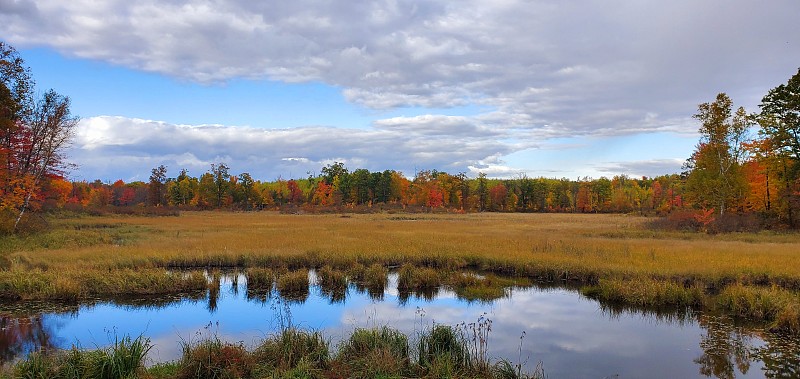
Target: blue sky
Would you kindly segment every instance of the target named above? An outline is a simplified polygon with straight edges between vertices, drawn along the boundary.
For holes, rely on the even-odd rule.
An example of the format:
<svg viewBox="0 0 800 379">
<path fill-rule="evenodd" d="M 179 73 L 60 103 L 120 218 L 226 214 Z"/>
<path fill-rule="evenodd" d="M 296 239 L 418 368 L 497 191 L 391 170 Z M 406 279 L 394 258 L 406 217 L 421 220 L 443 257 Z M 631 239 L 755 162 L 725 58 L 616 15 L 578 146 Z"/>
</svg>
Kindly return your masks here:
<svg viewBox="0 0 800 379">
<path fill-rule="evenodd" d="M 620 1 L 612 7 L 601 1 L 567 3 L 543 1 L 415 1 L 393 0 L 339 3 L 317 1 L 271 2 L 188 0 L 180 3 L 112 1 L 0 0 L 0 38 L 18 49 L 42 89 L 53 88 L 73 99 L 73 112 L 82 118 L 69 154 L 78 167 L 71 174 L 72 179 L 146 180 L 151 168 L 164 163 L 173 177 L 183 167 L 198 176 L 216 162 L 226 162 L 234 173 L 248 172 L 263 180 L 305 176 L 337 160 L 352 168 L 397 169 L 411 176 L 416 169 L 434 169 L 476 176 L 481 171 L 493 177 L 540 176 L 551 177 L 650 176 L 678 172 L 697 142 L 697 124 L 690 118 L 699 103 L 713 100 L 718 92 L 727 92 L 736 103 L 754 112 L 765 91 L 787 81 L 800 66 L 800 27 L 794 18 L 800 11 L 800 2 L 780 0 L 757 4 L 749 1 Z"/>
</svg>

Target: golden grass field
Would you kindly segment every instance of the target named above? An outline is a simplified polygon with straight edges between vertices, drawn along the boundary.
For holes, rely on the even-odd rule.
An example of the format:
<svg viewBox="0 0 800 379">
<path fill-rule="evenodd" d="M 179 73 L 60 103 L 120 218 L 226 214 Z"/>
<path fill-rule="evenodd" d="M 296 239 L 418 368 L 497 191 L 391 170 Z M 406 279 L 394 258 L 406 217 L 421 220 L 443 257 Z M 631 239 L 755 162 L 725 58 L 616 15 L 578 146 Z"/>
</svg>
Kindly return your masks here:
<svg viewBox="0 0 800 379">
<path fill-rule="evenodd" d="M 600 296 L 609 291 L 619 294 L 628 282 L 631 288 L 665 285 L 713 295 L 732 285 L 760 291 L 779 291 L 800 312 L 797 292 L 800 287 L 800 234 L 771 232 L 710 235 L 698 233 L 652 230 L 647 227 L 648 218 L 625 215 L 567 214 L 396 214 L 288 215 L 269 212 L 242 213 L 222 212 L 184 212 L 179 217 L 85 216 L 52 220 L 52 231 L 38 236 L 0 238 L 0 251 L 5 269 L 0 272 L 0 297 L 26 299 L 76 299 L 93 296 L 166 292 L 199 286 L 198 281 L 184 283 L 185 279 L 172 274 L 165 268 L 246 267 L 320 267 L 324 265 L 345 269 L 354 264 L 396 266 L 404 264 L 454 269 L 477 269 L 547 281 L 568 280 L 596 288 L 591 293 Z M 142 283 L 124 285 L 136 276 L 138 272 Z M 779 318 L 776 313 L 763 319 Z M 696 299 L 677 303 L 694 303 Z"/>
</svg>

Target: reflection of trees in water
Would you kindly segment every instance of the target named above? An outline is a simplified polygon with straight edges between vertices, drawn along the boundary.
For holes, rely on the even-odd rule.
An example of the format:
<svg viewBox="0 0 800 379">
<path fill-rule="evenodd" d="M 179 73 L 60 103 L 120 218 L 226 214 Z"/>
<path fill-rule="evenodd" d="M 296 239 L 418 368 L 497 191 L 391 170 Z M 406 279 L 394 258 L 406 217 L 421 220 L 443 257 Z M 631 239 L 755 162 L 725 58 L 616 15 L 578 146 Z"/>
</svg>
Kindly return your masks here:
<svg viewBox="0 0 800 379">
<path fill-rule="evenodd" d="M 348 287 L 330 286 L 320 285 L 320 292 L 322 296 L 328 298 L 330 304 L 343 303 L 345 302 L 348 294 Z"/>
<path fill-rule="evenodd" d="M 766 333 L 762 338 L 766 342 L 764 346 L 753 349 L 753 355 L 763 362 L 765 377 L 772 378 L 796 378 L 800 377 L 800 340 L 796 337 L 789 336 L 770 333 Z"/>
<path fill-rule="evenodd" d="M 769 332 L 765 332 L 736 325 L 734 321 L 727 317 L 711 316 L 698 317 L 698 323 L 707 333 L 701 337 L 700 346 L 704 353 L 693 361 L 700 366 L 700 373 L 706 376 L 724 379 L 735 378 L 737 370 L 746 375 L 752 362 L 761 361 L 763 365 L 763 375 L 768 378 L 795 378 L 800 377 L 800 341 L 795 337 Z M 764 344 L 758 343 L 758 339 L 762 340 Z"/>
<path fill-rule="evenodd" d="M 599 302 L 600 309 L 603 314 L 611 319 L 618 319 L 626 315 L 640 315 L 645 318 L 651 319 L 656 323 L 666 324 L 680 326 L 688 325 L 693 323 L 697 314 L 690 308 L 676 308 L 672 307 L 660 308 L 650 308 L 634 307 L 621 304 Z"/>
<path fill-rule="evenodd" d="M 719 317 L 703 315 L 698 318 L 699 326 L 705 330 L 706 334 L 701 337 L 700 344 L 703 354 L 693 361 L 700 366 L 699 370 L 702 375 L 724 379 L 731 379 L 736 377 L 736 369 L 744 375 L 749 371 L 751 362 L 754 360 L 752 343 L 755 333 L 734 325 L 730 319 Z"/>
<path fill-rule="evenodd" d="M 439 287 L 435 288 L 424 288 L 413 290 L 398 290 L 398 301 L 401 306 L 404 306 L 412 296 L 418 299 L 422 299 L 429 302 L 435 300 L 439 293 Z"/>
<path fill-rule="evenodd" d="M 355 288 L 358 293 L 367 293 L 373 301 L 382 301 L 384 298 L 384 294 L 386 286 L 382 283 L 374 283 L 371 285 L 366 285 L 363 283 L 355 283 Z"/>
<path fill-rule="evenodd" d="M 50 330 L 51 324 L 46 324 L 41 315 L 21 317 L 0 316 L 0 359 L 2 359 L 2 363 L 10 362 L 16 359 L 24 356 L 33 351 L 44 349 L 49 349 L 55 347 L 52 336 L 56 335 Z"/>
</svg>

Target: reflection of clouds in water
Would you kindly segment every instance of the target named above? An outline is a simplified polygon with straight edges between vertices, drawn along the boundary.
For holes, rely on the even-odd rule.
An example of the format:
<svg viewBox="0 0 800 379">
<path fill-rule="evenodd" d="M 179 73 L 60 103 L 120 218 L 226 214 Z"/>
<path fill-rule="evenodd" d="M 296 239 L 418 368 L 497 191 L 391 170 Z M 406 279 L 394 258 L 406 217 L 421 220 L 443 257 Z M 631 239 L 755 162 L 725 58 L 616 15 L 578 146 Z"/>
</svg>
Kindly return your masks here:
<svg viewBox="0 0 800 379">
<path fill-rule="evenodd" d="M 407 334 L 413 344 L 421 332 L 435 323 L 450 325 L 475 322 L 484 313 L 492 322 L 488 345 L 490 358 L 504 357 L 514 364 L 521 360 L 529 372 L 542 360 L 548 377 L 603 377 L 618 374 L 623 377 L 698 377 L 699 371 L 693 360 L 701 355 L 699 339 L 703 332 L 694 319 L 679 321 L 637 312 L 607 312 L 596 302 L 564 289 L 513 289 L 511 297 L 488 303 L 459 301 L 451 290 L 441 289 L 433 302 L 413 295 L 401 305 L 394 275 L 386 288 L 383 301 L 376 301 L 351 286 L 345 303 L 331 303 L 318 288 L 312 288 L 308 302 L 286 305 L 273 297 L 260 301 L 247 301 L 242 279 L 238 282 L 239 291 L 228 290 L 232 284 L 223 277 L 217 311 L 209 313 L 205 301 L 188 300 L 158 308 L 121 307 L 110 304 L 82 307 L 76 317 L 46 316 L 59 326 L 52 329 L 57 338 L 71 342 L 79 338 L 85 347 L 106 347 L 108 340 L 104 330 L 114 327 L 119 336 L 146 334 L 153 344 L 149 363 L 179 359 L 182 353 L 181 342 L 193 342 L 215 335 L 223 341 L 240 342 L 251 348 L 280 329 L 288 317 L 297 327 L 321 331 L 334 348 L 356 328 L 389 326 Z M 760 372 L 755 363 L 748 375 L 757 376 Z"/>
</svg>

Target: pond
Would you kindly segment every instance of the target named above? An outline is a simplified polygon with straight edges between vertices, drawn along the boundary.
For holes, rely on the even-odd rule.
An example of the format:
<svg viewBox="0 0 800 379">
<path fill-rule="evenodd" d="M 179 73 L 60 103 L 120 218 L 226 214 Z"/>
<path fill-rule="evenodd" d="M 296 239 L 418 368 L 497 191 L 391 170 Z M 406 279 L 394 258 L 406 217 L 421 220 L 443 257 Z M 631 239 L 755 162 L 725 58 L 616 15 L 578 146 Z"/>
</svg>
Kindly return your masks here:
<svg viewBox="0 0 800 379">
<path fill-rule="evenodd" d="M 133 299 L 60 308 L 45 304 L 25 304 L 23 309 L 5 309 L 0 319 L 0 353 L 6 363 L 42 347 L 70 348 L 75 345 L 86 348 L 105 347 L 119 337 L 145 335 L 154 345 L 148 363 L 179 359 L 182 344 L 211 336 L 252 346 L 283 327 L 292 326 L 320 331 L 334 345 L 358 327 L 392 326 L 412 337 L 434 324 L 463 325 L 479 322 L 492 325 L 487 345 L 490 357 L 507 359 L 514 364 L 521 363 L 531 372 L 540 362 L 549 378 L 676 378 L 709 377 L 732 378 L 793 377 L 800 374 L 800 345 L 793 339 L 737 324 L 725 317 L 697 314 L 687 311 L 658 312 L 630 309 L 614 309 L 582 296 L 578 291 L 561 287 L 508 287 L 500 298 L 482 301 L 462 299 L 453 291 L 443 287 L 425 294 L 400 293 L 397 288 L 397 274 L 390 274 L 388 284 L 382 291 L 371 291 L 351 284 L 345 293 L 334 296 L 316 286 L 299 296 L 283 298 L 274 291 L 248 291 L 244 274 L 221 275 L 219 290 L 154 299 Z M 312 271 L 309 278 L 314 284 L 316 274 Z"/>
</svg>

